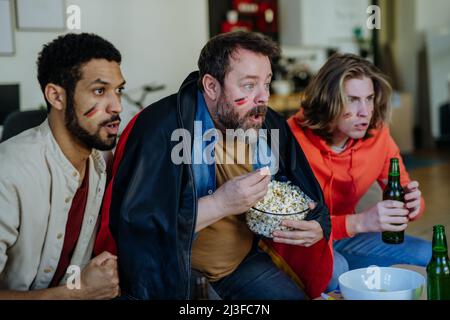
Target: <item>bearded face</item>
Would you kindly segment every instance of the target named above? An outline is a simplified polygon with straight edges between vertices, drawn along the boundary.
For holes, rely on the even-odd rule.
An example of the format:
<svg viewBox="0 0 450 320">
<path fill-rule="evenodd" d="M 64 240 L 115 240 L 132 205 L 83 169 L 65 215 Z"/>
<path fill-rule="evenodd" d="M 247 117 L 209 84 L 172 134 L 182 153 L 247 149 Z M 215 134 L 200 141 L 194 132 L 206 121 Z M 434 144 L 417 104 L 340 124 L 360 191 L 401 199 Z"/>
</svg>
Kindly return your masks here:
<svg viewBox="0 0 450 320">
<path fill-rule="evenodd" d="M 102 134 L 102 129 L 109 131 L 109 127 L 114 126 L 118 126 L 121 120 L 119 115 L 114 115 L 109 119 L 103 121 L 97 124 L 97 128 L 91 132 L 89 129 L 83 127 L 83 123 L 77 117 L 72 100 L 71 102 L 68 102 L 65 112 L 65 117 L 66 127 L 71 134 L 79 141 L 87 147 L 103 151 L 110 150 L 114 148 L 116 144 L 117 136 L 117 132 L 107 132 L 106 135 Z"/>
<path fill-rule="evenodd" d="M 121 103 L 121 94 L 125 82 L 122 76 L 118 63 L 100 59 L 93 59 L 84 65 L 81 69 L 81 78 L 77 83 L 74 89 L 73 93 L 67 92 L 67 104 L 65 110 L 65 124 L 67 129 L 73 137 L 86 147 L 101 150 L 110 150 L 115 146 L 119 128 L 120 120 L 119 114 L 122 110 Z"/>
<path fill-rule="evenodd" d="M 243 129 L 245 132 L 249 129 L 253 129 L 257 130 L 261 128 L 263 124 L 268 108 L 268 105 L 257 105 L 252 107 L 244 113 L 240 112 L 239 107 L 236 107 L 234 101 L 229 101 L 223 92 L 222 92 L 218 101 L 216 114 L 215 117 L 216 121 L 225 129 Z"/>
</svg>

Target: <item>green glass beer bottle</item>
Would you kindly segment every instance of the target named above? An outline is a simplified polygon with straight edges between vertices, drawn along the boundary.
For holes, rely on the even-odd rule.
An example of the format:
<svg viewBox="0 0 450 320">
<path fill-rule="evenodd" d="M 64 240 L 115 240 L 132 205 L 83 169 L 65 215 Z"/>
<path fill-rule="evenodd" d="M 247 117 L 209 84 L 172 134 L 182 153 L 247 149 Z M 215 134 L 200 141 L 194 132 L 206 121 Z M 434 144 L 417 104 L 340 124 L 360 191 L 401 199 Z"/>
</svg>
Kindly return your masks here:
<svg viewBox="0 0 450 320">
<path fill-rule="evenodd" d="M 450 261 L 449 261 L 445 229 L 444 225 L 435 225 L 433 228 L 432 253 L 432 257 L 426 269 L 427 271 L 427 288 L 428 300 L 450 300 Z"/>
<path fill-rule="evenodd" d="M 400 175 L 399 162 L 398 158 L 390 158 L 390 165 L 388 177 L 388 182 L 384 190 L 383 195 L 383 200 L 394 200 L 404 202 L 404 191 L 401 185 L 400 180 Z M 391 231 L 382 232 L 382 238 L 383 242 L 391 244 L 401 244 L 404 240 L 404 231 L 395 232 Z"/>
</svg>

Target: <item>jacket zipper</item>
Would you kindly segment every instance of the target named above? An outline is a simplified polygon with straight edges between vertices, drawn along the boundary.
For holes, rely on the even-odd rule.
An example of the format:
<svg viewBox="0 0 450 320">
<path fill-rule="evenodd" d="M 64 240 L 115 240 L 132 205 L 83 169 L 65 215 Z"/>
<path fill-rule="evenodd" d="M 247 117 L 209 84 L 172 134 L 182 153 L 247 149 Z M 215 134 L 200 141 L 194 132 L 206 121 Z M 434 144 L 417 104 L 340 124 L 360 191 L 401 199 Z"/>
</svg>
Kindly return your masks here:
<svg viewBox="0 0 450 320">
<path fill-rule="evenodd" d="M 191 164 L 188 164 L 188 170 L 190 181 L 192 185 L 194 203 L 193 206 L 193 224 L 191 230 L 189 245 L 189 250 L 187 268 L 186 268 L 188 276 L 187 279 L 187 287 L 188 289 L 186 295 L 186 299 L 190 299 L 190 284 L 191 266 L 191 262 L 192 240 L 195 232 L 195 228 L 197 216 L 196 211 L 197 213 L 197 196 L 196 187 L 194 182 L 194 178 L 192 169 Z M 190 84 L 193 81 L 189 81 L 182 86 L 179 91 L 177 95 L 177 114 L 179 122 L 180 122 L 181 128 L 185 129 L 182 119 L 181 110 L 181 105 L 180 101 L 181 97 L 181 93 L 186 86 Z"/>
</svg>

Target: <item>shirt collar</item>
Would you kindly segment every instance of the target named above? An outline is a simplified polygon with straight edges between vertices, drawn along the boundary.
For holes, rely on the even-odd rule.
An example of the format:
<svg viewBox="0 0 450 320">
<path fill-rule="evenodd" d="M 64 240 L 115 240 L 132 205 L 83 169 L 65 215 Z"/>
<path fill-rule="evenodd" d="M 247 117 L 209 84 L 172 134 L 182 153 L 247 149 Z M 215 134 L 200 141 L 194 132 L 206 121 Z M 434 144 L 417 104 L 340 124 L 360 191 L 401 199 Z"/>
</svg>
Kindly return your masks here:
<svg viewBox="0 0 450 320">
<path fill-rule="evenodd" d="M 56 158 L 58 162 L 63 168 L 66 173 L 73 177 L 74 176 L 73 172 L 77 172 L 76 168 L 72 164 L 63 153 L 52 132 L 47 119 L 38 127 L 44 137 L 47 137 L 49 142 L 49 149 Z M 105 173 L 106 169 L 106 165 L 103 157 L 99 151 L 95 149 L 93 149 L 90 156 L 94 165 L 94 169 L 100 174 Z"/>
</svg>

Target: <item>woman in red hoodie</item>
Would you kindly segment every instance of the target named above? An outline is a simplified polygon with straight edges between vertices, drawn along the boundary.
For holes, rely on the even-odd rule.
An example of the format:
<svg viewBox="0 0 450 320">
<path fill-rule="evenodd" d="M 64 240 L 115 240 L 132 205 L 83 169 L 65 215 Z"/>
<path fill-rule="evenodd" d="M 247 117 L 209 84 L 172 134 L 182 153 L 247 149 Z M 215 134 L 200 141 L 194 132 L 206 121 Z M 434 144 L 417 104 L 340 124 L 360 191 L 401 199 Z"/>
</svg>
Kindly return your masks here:
<svg viewBox="0 0 450 320">
<path fill-rule="evenodd" d="M 391 245 L 382 242 L 380 232 L 405 230 L 409 222 L 418 219 L 424 211 L 424 203 L 417 181 L 411 181 L 406 171 L 397 146 L 390 134 L 387 123 L 390 107 L 391 87 L 382 73 L 372 64 L 363 58 L 349 54 L 335 54 L 328 60 L 308 86 L 299 112 L 287 121 L 290 127 L 307 158 L 322 188 L 332 219 L 332 236 L 334 240 L 334 266 L 333 277 L 327 289 L 337 288 L 337 279 L 340 274 L 348 270 L 372 265 L 385 266 L 401 263 L 425 266 L 431 257 L 431 244 L 427 241 L 406 235 L 403 244 Z M 389 164 L 392 157 L 400 158 L 401 183 L 405 191 L 405 203 L 387 200 L 379 202 L 368 210 L 355 214 L 355 206 L 376 180 L 383 189 L 387 183 Z"/>
</svg>

